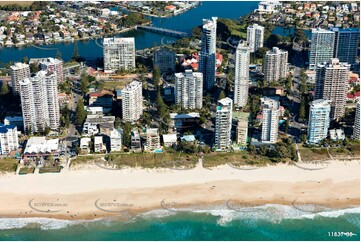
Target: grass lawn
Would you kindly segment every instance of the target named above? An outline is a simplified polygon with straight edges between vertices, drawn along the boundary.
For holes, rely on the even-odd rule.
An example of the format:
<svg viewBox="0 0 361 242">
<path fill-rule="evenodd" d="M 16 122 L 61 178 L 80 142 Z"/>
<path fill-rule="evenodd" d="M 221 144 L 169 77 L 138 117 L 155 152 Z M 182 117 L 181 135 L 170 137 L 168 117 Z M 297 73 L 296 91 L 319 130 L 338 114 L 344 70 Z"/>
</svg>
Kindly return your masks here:
<svg viewBox="0 0 361 242">
<path fill-rule="evenodd" d="M 19 175 L 32 174 L 34 173 L 35 169 L 36 168 L 23 167 L 21 169 L 20 167 L 19 174 Z"/>
<path fill-rule="evenodd" d="M 194 168 L 199 158 L 194 154 L 190 155 L 178 153 L 163 153 L 159 154 L 149 153 L 144 153 L 142 154 L 110 154 L 106 156 L 106 160 L 105 165 L 109 165 L 114 166 L 118 168 L 127 167 L 157 168 Z"/>
<path fill-rule="evenodd" d="M 227 163 L 231 164 L 235 166 L 251 165 L 254 166 L 264 166 L 272 163 L 272 160 L 266 157 L 251 154 L 245 151 L 240 151 L 242 152 L 232 153 L 219 153 L 205 154 L 203 160 L 203 166 L 206 168 L 215 167 L 221 165 L 227 164 Z"/>
<path fill-rule="evenodd" d="M 35 1 L 0 1 L 0 6 L 12 5 L 15 4 L 21 6 L 29 6 Z"/>
<path fill-rule="evenodd" d="M 71 161 L 71 166 L 79 165 L 84 164 L 88 164 L 93 163 L 96 159 L 100 158 L 97 156 L 77 156 L 76 158 Z"/>
<path fill-rule="evenodd" d="M 127 83 L 132 82 L 128 80 L 129 81 L 101 81 L 101 82 L 103 85 L 104 89 L 114 90 L 119 89 L 120 89 L 124 88 Z"/>
<path fill-rule="evenodd" d="M 346 148 L 340 147 L 342 148 L 330 148 L 329 151 L 332 156 L 332 157 L 337 158 L 344 158 L 349 156 L 350 154 L 350 153 Z"/>
<path fill-rule="evenodd" d="M 357 142 L 349 142 L 351 143 L 347 145 L 347 148 L 349 152 L 350 152 L 352 157 L 360 157 L 360 144 Z"/>
<path fill-rule="evenodd" d="M 68 61 L 70 62 L 65 62 L 63 66 L 64 67 L 68 67 L 73 66 L 80 63 L 76 62 L 77 61 Z"/>
<path fill-rule="evenodd" d="M 57 166 L 53 167 L 43 167 L 39 169 L 39 172 L 40 174 L 45 173 L 59 173 L 61 171 L 61 167 L 60 166 Z"/>
<path fill-rule="evenodd" d="M 6 158 L 4 159 L 0 159 L 0 173 L 11 172 L 15 172 L 17 168 L 18 162 L 18 160 L 11 158 Z"/>
<path fill-rule="evenodd" d="M 299 150 L 301 155 L 302 161 L 308 162 L 311 161 L 319 161 L 323 160 L 330 159 L 326 148 L 315 149 L 311 148 L 303 148 Z"/>
</svg>

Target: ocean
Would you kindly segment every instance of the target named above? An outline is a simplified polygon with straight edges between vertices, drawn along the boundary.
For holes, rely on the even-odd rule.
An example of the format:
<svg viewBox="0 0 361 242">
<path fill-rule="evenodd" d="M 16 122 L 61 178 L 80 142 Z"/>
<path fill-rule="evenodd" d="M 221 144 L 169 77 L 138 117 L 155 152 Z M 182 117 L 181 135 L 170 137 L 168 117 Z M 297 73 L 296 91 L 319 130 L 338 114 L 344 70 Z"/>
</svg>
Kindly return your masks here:
<svg viewBox="0 0 361 242">
<path fill-rule="evenodd" d="M 72 221 L 51 219 L 33 218 L 22 219 L 16 218 L 11 219 L 5 218 L 0 218 L 0 240 L 144 240 L 222 240 L 301 240 L 305 241 L 316 240 L 341 240 L 360 241 L 360 208 L 353 208 L 338 210 L 329 210 L 301 209 L 297 207 L 281 205 L 262 205 L 264 206 L 244 208 L 238 210 L 222 209 L 209 210 L 181 211 L 155 210 L 138 215 L 126 221 L 121 221 L 115 217 L 111 219 L 101 219 L 90 221 Z"/>
</svg>

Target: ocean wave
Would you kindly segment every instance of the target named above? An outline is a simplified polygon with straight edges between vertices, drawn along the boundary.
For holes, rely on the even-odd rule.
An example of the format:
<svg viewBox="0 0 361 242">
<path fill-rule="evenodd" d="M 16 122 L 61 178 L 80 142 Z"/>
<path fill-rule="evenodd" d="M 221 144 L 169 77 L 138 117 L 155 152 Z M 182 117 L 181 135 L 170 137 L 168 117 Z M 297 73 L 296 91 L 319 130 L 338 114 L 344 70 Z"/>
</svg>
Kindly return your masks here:
<svg viewBox="0 0 361 242">
<path fill-rule="evenodd" d="M 90 221 L 86 220 L 65 220 L 49 218 L 0 218 L 0 230 L 16 229 L 25 228 L 25 227 L 30 228 L 39 228 L 42 230 L 55 230 L 60 229 L 79 224 L 86 226 L 87 223 L 92 222 L 98 221 L 99 219 L 94 220 Z"/>
<path fill-rule="evenodd" d="M 174 211 L 171 211 L 163 209 L 157 209 L 145 212 L 138 215 L 132 219 L 128 220 L 129 223 L 136 222 L 137 218 L 146 219 L 163 218 L 176 215 L 180 213 L 203 214 L 208 214 L 215 217 L 218 217 L 217 224 L 221 226 L 227 226 L 228 223 L 238 220 L 248 221 L 249 224 L 256 226 L 258 220 L 266 220 L 275 223 L 279 223 L 285 219 L 314 219 L 318 217 L 328 217 L 333 218 L 349 214 L 360 214 L 360 208 L 358 207 L 336 210 L 332 210 L 313 213 L 300 210 L 292 206 L 272 204 L 260 205 L 262 206 L 249 207 L 235 211 L 221 206 L 217 208 L 193 210 L 187 209 L 178 209 Z M 0 230 L 27 228 L 38 228 L 44 230 L 49 230 L 62 229 L 70 226 L 79 225 L 87 227 L 89 223 L 100 222 L 104 225 L 111 226 L 113 221 L 118 221 L 116 217 L 112 217 L 112 219 L 106 218 L 100 218 L 92 220 L 65 220 L 49 218 L 0 218 Z M 352 217 L 348 218 L 352 224 L 359 224 L 359 220 Z"/>
<path fill-rule="evenodd" d="M 316 217 L 338 217 L 347 214 L 356 214 L 361 212 L 359 207 L 335 210 L 325 207 L 323 211 L 313 212 L 318 210 L 313 209 L 309 205 L 309 211 L 303 209 L 301 210 L 293 206 L 273 204 L 267 204 L 265 205 L 243 208 L 237 210 L 233 210 L 220 206 L 217 208 L 193 210 L 187 209 L 178 209 L 174 211 L 159 209 L 150 211 L 143 213 L 139 216 L 150 219 L 155 218 L 161 218 L 169 216 L 176 215 L 177 213 L 188 212 L 192 213 L 209 214 L 218 218 L 217 223 L 220 225 L 224 225 L 235 220 L 245 220 L 249 221 L 266 220 L 275 223 L 279 223 L 285 219 L 313 219 Z"/>
</svg>

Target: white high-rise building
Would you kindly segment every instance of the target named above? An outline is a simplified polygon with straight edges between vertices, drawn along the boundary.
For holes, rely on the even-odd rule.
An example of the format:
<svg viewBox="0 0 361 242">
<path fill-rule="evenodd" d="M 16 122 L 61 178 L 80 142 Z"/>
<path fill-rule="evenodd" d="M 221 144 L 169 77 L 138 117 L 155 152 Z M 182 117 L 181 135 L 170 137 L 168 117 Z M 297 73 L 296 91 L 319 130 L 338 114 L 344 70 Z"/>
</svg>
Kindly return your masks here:
<svg viewBox="0 0 361 242">
<path fill-rule="evenodd" d="M 198 71 L 203 74 L 204 84 L 204 88 L 209 91 L 214 85 L 215 81 L 216 61 L 216 39 L 217 21 L 218 17 L 212 17 L 212 20 L 207 19 L 203 19 L 202 42 L 201 51 L 199 55 L 199 64 Z"/>
<path fill-rule="evenodd" d="M 0 155 L 5 155 L 10 154 L 10 152 L 17 149 L 18 147 L 18 136 L 17 127 L 13 125 L 4 125 L 0 124 Z"/>
<path fill-rule="evenodd" d="M 247 31 L 247 41 L 249 45 L 250 49 L 250 52 L 253 53 L 257 51 L 259 47 L 260 48 L 263 47 L 264 35 L 264 27 L 257 24 L 252 24 L 254 25 L 248 26 Z"/>
<path fill-rule="evenodd" d="M 330 116 L 332 120 L 336 120 L 343 116 L 344 116 L 345 110 L 347 90 L 348 81 L 349 77 L 350 64 L 346 63 L 340 63 L 337 58 L 333 58 L 328 61 L 328 63 L 318 64 L 316 69 L 315 92 L 314 100 L 321 99 L 327 100 L 331 100 L 331 114 Z"/>
<path fill-rule="evenodd" d="M 288 66 L 287 62 L 288 60 L 288 52 L 284 50 L 280 50 L 279 48 L 273 46 L 272 50 L 266 52 L 266 54 L 264 64 L 264 75 L 265 75 L 264 79 L 268 82 L 277 81 L 281 78 L 285 78 L 287 76 Z"/>
<path fill-rule="evenodd" d="M 60 116 L 57 83 L 57 78 L 55 73 L 49 73 L 45 71 L 40 71 L 33 77 L 27 78 L 20 82 L 20 93 L 25 133 L 29 133 L 30 129 L 33 132 L 43 132 L 47 126 L 51 129 L 54 130 L 58 129 L 60 122 Z"/>
<path fill-rule="evenodd" d="M 104 58 L 104 71 L 110 73 L 116 71 L 119 69 L 129 70 L 130 69 L 135 68 L 135 42 L 133 37 L 121 38 L 114 37 L 112 38 L 104 38 L 103 48 Z"/>
<path fill-rule="evenodd" d="M 140 118 L 143 113 L 143 104 L 142 87 L 142 83 L 137 81 L 134 81 L 130 83 L 126 85 L 126 86 L 122 91 L 122 112 L 123 120 L 133 122 L 131 121 L 136 121 Z"/>
<path fill-rule="evenodd" d="M 237 47 L 235 55 L 236 55 L 235 69 L 234 92 L 234 105 L 237 107 L 244 107 L 247 103 L 248 98 L 249 80 L 249 73 L 250 55 L 250 51 L 247 42 L 241 42 Z"/>
<path fill-rule="evenodd" d="M 19 82 L 25 79 L 30 77 L 30 68 L 28 64 L 18 62 L 11 66 L 10 67 L 10 72 L 12 87 L 12 91 L 14 95 L 19 95 Z"/>
<path fill-rule="evenodd" d="M 327 61 L 332 58 L 333 58 L 335 41 L 335 32 L 329 30 L 319 29 L 312 29 L 311 46 L 309 61 L 309 69 L 313 70 L 316 69 L 317 65 Z"/>
<path fill-rule="evenodd" d="M 53 72 L 56 74 L 58 83 L 62 82 L 63 80 L 63 61 L 59 60 L 60 59 L 53 58 L 49 57 L 51 58 L 44 58 L 39 61 L 41 71 L 42 70 L 44 70 L 49 72 Z"/>
<path fill-rule="evenodd" d="M 185 70 L 185 73 L 175 73 L 175 103 L 179 105 L 185 109 L 202 109 L 203 93 L 203 74 L 199 72 L 192 72 L 192 70 Z"/>
<path fill-rule="evenodd" d="M 331 102 L 332 101 L 328 100 L 319 99 L 312 102 L 310 106 L 309 117 L 308 129 L 308 133 L 307 137 L 310 144 L 316 144 L 327 137 L 330 120 Z"/>
<path fill-rule="evenodd" d="M 262 117 L 262 131 L 261 138 L 262 142 L 273 143 L 277 142 L 278 136 L 279 116 L 280 116 L 279 111 L 280 106 L 279 102 L 273 99 L 265 97 L 264 100 L 263 104 Z"/>
<path fill-rule="evenodd" d="M 360 140 L 360 102 L 358 102 L 356 108 L 355 120 L 353 130 L 353 139 Z"/>
<path fill-rule="evenodd" d="M 233 100 L 227 97 L 218 101 L 217 109 L 216 114 L 215 135 L 215 148 L 219 150 L 225 150 L 229 148 L 231 144 L 231 136 L 232 120 Z"/>
</svg>

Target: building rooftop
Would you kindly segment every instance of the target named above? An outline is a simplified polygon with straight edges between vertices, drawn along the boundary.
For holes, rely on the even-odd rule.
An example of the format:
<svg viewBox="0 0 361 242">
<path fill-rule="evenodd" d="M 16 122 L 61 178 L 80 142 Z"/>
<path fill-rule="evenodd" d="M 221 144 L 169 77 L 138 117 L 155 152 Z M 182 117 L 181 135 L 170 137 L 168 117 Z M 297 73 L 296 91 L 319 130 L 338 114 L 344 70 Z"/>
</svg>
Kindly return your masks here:
<svg viewBox="0 0 361 242">
<path fill-rule="evenodd" d="M 128 43 L 126 44 L 133 43 L 134 45 L 134 37 L 130 37 L 122 38 L 112 37 L 114 38 L 104 38 L 104 39 L 103 43 L 106 44 L 117 44 Z"/>
<path fill-rule="evenodd" d="M 149 135 L 158 135 L 158 128 L 150 128 L 146 130 L 146 134 Z"/>
<path fill-rule="evenodd" d="M 191 113 L 186 114 L 170 113 L 170 118 L 173 119 L 180 119 L 195 118 L 200 118 L 200 114 L 195 112 L 191 112 Z"/>
<path fill-rule="evenodd" d="M 21 116 L 6 116 L 4 119 L 4 123 L 5 121 L 12 122 L 21 122 L 23 121 L 23 117 Z"/>
<path fill-rule="evenodd" d="M 126 91 L 130 91 L 135 89 L 138 88 L 140 87 L 138 86 L 142 86 L 142 83 L 138 81 L 135 81 L 135 80 L 131 82 L 127 84 L 126 84 L 125 88 L 122 90 L 122 94 Z"/>
<path fill-rule="evenodd" d="M 120 132 L 116 129 L 112 129 L 110 133 L 110 138 L 121 138 L 121 136 Z"/>
<path fill-rule="evenodd" d="M 13 70 L 17 70 L 22 69 L 28 67 L 29 67 L 29 65 L 24 63 L 18 62 L 13 65 L 9 67 Z"/>
<path fill-rule="evenodd" d="M 331 101 L 329 100 L 317 99 L 319 100 L 316 100 L 311 103 L 311 107 L 320 107 L 318 108 L 324 107 L 328 107 L 331 103 Z"/>
<path fill-rule="evenodd" d="M 91 141 L 91 138 L 81 138 L 80 141 L 80 147 L 88 146 Z"/>
<path fill-rule="evenodd" d="M 102 113 L 103 111 L 103 107 L 95 107 L 87 106 L 86 109 L 87 112 L 95 113 L 100 112 Z"/>
<path fill-rule="evenodd" d="M 46 137 L 31 137 L 27 142 L 26 147 L 24 151 L 25 154 L 30 154 L 35 153 L 33 154 L 42 153 L 50 153 L 59 149 L 59 138 L 46 140 Z"/>
<path fill-rule="evenodd" d="M 330 34 L 335 33 L 333 31 L 320 28 L 313 28 L 311 29 L 312 31 L 310 32 L 315 33 L 332 33 Z"/>
<path fill-rule="evenodd" d="M 6 133 L 10 130 L 17 128 L 15 125 L 4 125 L 0 123 L 0 133 Z"/>
<path fill-rule="evenodd" d="M 181 137 L 181 141 L 191 142 L 195 141 L 195 136 L 193 135 L 185 135 Z"/>
<path fill-rule="evenodd" d="M 232 99 L 231 99 L 227 97 L 219 100 L 218 99 L 218 103 L 223 106 L 228 106 L 232 105 L 233 102 Z"/>
<path fill-rule="evenodd" d="M 163 142 L 166 143 L 176 142 L 177 140 L 177 134 L 163 134 Z"/>
<path fill-rule="evenodd" d="M 215 27 L 215 24 L 218 18 L 216 17 L 212 17 L 212 19 L 203 19 L 203 28 L 207 29 L 211 29 Z"/>
</svg>

